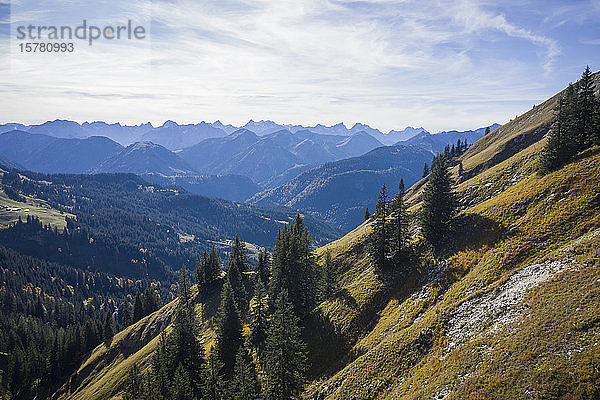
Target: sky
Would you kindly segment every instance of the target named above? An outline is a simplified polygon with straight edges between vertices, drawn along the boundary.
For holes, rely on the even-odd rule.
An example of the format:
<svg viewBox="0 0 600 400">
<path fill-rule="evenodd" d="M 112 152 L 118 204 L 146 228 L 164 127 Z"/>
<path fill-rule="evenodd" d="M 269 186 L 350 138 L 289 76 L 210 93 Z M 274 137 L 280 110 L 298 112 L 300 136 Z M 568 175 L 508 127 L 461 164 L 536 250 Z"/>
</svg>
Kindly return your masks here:
<svg viewBox="0 0 600 400">
<path fill-rule="evenodd" d="M 38 123 L 59 118 L 81 122 L 98 120 L 134 124 L 150 121 L 156 126 L 168 120 L 184 123 L 218 120 L 240 126 L 250 119 L 305 125 L 345 123 L 348 127 L 360 121 L 383 131 L 421 125 L 430 131 L 479 128 L 495 122 L 504 123 L 538 104 L 578 79 L 587 64 L 594 72 L 600 69 L 600 0 L 574 1 L 447 1 L 239 0 L 149 0 L 133 1 L 111 0 L 0 0 L 0 122 Z M 99 39 L 89 45 L 87 40 L 19 39 L 18 26 L 80 26 L 83 20 L 100 28 L 126 25 L 128 20 L 145 30 L 144 39 Z M 61 53 L 21 53 L 21 44 L 34 42 L 73 43 L 74 51 Z"/>
</svg>

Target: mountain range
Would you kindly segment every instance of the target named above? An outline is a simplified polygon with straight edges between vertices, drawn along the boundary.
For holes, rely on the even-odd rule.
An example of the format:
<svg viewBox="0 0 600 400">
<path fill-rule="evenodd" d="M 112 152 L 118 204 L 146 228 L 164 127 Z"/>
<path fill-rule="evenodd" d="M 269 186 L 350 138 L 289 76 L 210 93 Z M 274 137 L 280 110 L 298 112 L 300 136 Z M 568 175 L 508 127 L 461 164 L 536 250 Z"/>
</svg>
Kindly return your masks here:
<svg viewBox="0 0 600 400">
<path fill-rule="evenodd" d="M 490 132 L 456 157 L 447 170 L 458 209 L 440 252 L 434 252 L 420 232 L 425 187 L 434 187 L 428 176 L 418 181 L 405 192 L 409 226 L 406 250 L 410 255 L 381 268 L 372 261 L 373 233 L 395 212 L 367 220 L 343 237 L 314 250 L 315 265 L 302 260 L 297 265 L 326 276 L 328 270 L 336 287 L 297 319 L 302 325 L 302 350 L 301 365 L 285 360 L 275 365 L 306 373 L 300 398 L 337 400 L 354 399 L 597 399 L 600 395 L 600 204 L 600 145 L 590 145 L 549 173 L 540 174 L 540 163 L 556 123 L 555 110 L 566 92 L 561 92 L 506 124 Z M 107 340 L 101 340 L 57 379 L 59 387 L 34 386 L 37 391 L 48 391 L 48 397 L 64 400 L 103 400 L 123 396 L 144 365 L 148 371 L 164 349 L 160 334 L 173 335 L 185 296 L 193 301 L 201 350 L 210 353 L 223 330 L 218 321 L 232 283 L 227 273 L 211 287 L 194 286 L 153 312 L 123 328 Z M 275 254 L 281 259 L 293 260 L 297 248 L 282 242 L 279 249 L 294 250 Z M 366 160 L 353 160 L 379 169 L 380 147 Z M 248 357 L 265 375 L 271 372 L 261 358 Z M 386 149 L 421 151 L 430 154 L 429 150 L 400 144 Z M 13 263 L 6 263 L 6 279 L 18 274 Z M 245 337 L 256 331 L 255 321 L 243 325 Z M 38 347 L 17 343 L 21 353 L 36 351 Z M 19 294 L 32 285 L 7 285 Z M 331 169 L 343 171 L 343 162 L 334 162 Z M 297 321 L 277 330 L 296 330 Z M 595 75 L 595 92 L 600 88 L 600 74 Z M 302 290 L 316 290 L 302 280 Z M 386 163 L 394 161 L 394 153 L 389 153 Z M 31 267 L 22 276 L 33 276 Z M 145 193 L 132 184 L 133 192 Z M 383 241 L 393 239 L 388 232 Z"/>
</svg>

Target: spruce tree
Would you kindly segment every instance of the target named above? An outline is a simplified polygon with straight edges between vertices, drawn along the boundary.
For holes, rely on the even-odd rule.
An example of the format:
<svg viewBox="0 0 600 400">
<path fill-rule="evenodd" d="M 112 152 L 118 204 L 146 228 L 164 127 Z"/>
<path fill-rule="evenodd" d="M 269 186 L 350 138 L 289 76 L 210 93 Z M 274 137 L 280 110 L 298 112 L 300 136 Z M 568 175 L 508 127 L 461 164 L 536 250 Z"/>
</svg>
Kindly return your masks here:
<svg viewBox="0 0 600 400">
<path fill-rule="evenodd" d="M 195 395 L 192 386 L 190 376 L 182 364 L 179 364 L 176 369 L 174 374 L 172 386 L 172 400 L 189 400 L 198 399 L 199 397 Z"/>
<path fill-rule="evenodd" d="M 576 128 L 576 112 L 577 108 L 576 91 L 574 86 L 570 85 L 567 89 L 565 94 L 559 101 L 558 107 L 556 115 L 556 119 L 549 132 L 547 142 L 542 152 L 540 160 L 540 173 L 545 174 L 551 172 L 559 168 L 570 160 L 578 151 L 577 145 L 578 140 L 574 140 L 572 136 Z"/>
<path fill-rule="evenodd" d="M 248 351 L 244 346 L 240 346 L 236 356 L 233 376 L 229 385 L 229 398 L 233 400 L 254 400 L 259 398 L 260 392 L 260 387 L 257 376 L 256 368 Z"/>
<path fill-rule="evenodd" d="M 274 312 L 271 318 L 265 347 L 264 364 L 265 376 L 263 398 L 267 400 L 278 400 L 301 399 L 300 395 L 304 387 L 307 358 L 306 344 L 302 341 L 298 318 L 295 316 L 293 305 L 289 302 L 287 293 L 284 289 L 276 298 L 274 306 Z"/>
<path fill-rule="evenodd" d="M 171 349 L 171 344 L 164 330 L 160 333 L 157 349 L 153 355 L 151 364 L 152 366 L 152 392 L 155 400 L 169 400 L 172 396 L 170 388 L 171 388 L 171 376 L 173 373 L 173 364 L 174 360 L 173 353 Z"/>
<path fill-rule="evenodd" d="M 257 262 L 255 266 L 255 273 L 262 282 L 263 284 L 267 284 L 269 279 L 270 269 L 270 259 L 269 254 L 267 250 L 263 248 L 259 251 L 258 258 Z"/>
<path fill-rule="evenodd" d="M 405 189 L 403 180 L 401 179 L 398 192 L 391 202 L 390 231 L 390 250 L 394 263 L 396 266 L 406 260 L 408 255 L 408 242 L 409 238 L 408 225 L 408 215 L 404 199 L 404 191 Z"/>
<path fill-rule="evenodd" d="M 594 126 L 594 115 L 596 99 L 594 93 L 594 84 L 592 74 L 589 66 L 587 66 L 578 83 L 577 118 L 577 126 L 575 131 L 578 144 L 578 150 L 581 150 L 593 144 L 594 140 L 596 126 Z"/>
<path fill-rule="evenodd" d="M 433 163 L 431 173 L 427 184 L 424 189 L 421 213 L 421 228 L 423 236 L 432 246 L 435 251 L 440 250 L 444 236 L 449 232 L 451 222 L 456 213 L 457 207 L 457 203 L 454 195 L 452 191 L 452 182 L 448 171 L 445 157 L 439 155 Z"/>
<path fill-rule="evenodd" d="M 173 330 L 170 336 L 170 347 L 173 359 L 171 365 L 181 365 L 188 379 L 190 386 L 197 397 L 201 396 L 203 389 L 203 376 L 204 350 L 202 344 L 197 340 L 198 330 L 198 325 L 195 314 L 193 301 L 191 295 L 190 284 L 187 269 L 183 266 L 180 273 L 178 292 L 178 301 L 173 324 Z"/>
<path fill-rule="evenodd" d="M 242 343 L 242 327 L 234 296 L 230 281 L 225 281 L 221 295 L 221 303 L 217 315 L 216 338 L 215 354 L 222 366 L 220 373 L 226 381 L 230 380 L 232 376 L 237 352 Z"/>
<path fill-rule="evenodd" d="M 486 127 L 485 132 L 484 134 L 486 135 L 490 133 L 490 127 L 488 127 L 490 126 Z"/>
<path fill-rule="evenodd" d="M 215 246 L 213 245 L 209 254 L 207 263 L 205 267 L 205 277 L 208 285 L 212 284 L 221 274 L 221 268 L 218 255 Z"/>
<path fill-rule="evenodd" d="M 267 294 L 266 289 L 261 279 L 257 275 L 255 286 L 254 296 L 250 304 L 250 333 L 248 337 L 248 341 L 251 347 L 255 349 L 260 353 L 262 352 L 265 339 L 266 339 L 267 327 L 267 306 L 265 300 Z"/>
<path fill-rule="evenodd" d="M 304 223 L 303 219 L 298 213 L 291 227 L 284 227 L 278 234 L 273 252 L 271 268 L 271 278 L 269 282 L 269 300 L 271 306 L 279 293 L 285 289 L 290 295 L 296 314 L 304 316 L 315 306 L 316 282 L 313 250 L 310 244 L 310 234 Z"/>
<path fill-rule="evenodd" d="M 337 278 L 337 267 L 333 260 L 332 261 L 331 252 L 327 251 L 324 258 L 324 263 L 321 274 L 320 289 L 320 297 L 322 301 L 330 298 L 334 296 L 338 293 L 340 289 L 340 285 Z"/>
<path fill-rule="evenodd" d="M 462 177 L 464 173 L 464 170 L 462 160 L 459 164 L 458 173 L 459 177 Z"/>
<path fill-rule="evenodd" d="M 144 303 L 142 297 L 142 295 L 139 290 L 136 293 L 134 305 L 133 317 L 133 321 L 134 323 L 138 321 L 142 318 L 144 317 Z"/>
<path fill-rule="evenodd" d="M 425 163 L 423 168 L 422 177 L 424 178 L 428 176 L 429 174 L 429 167 L 427 163 Z"/>
<path fill-rule="evenodd" d="M 365 208 L 364 216 L 364 220 L 366 221 L 370 219 L 371 215 L 369 211 L 368 207 Z"/>
<path fill-rule="evenodd" d="M 221 371 L 223 367 L 214 350 L 214 348 L 212 348 L 207 360 L 205 376 L 206 380 L 205 400 L 218 400 L 222 399 L 223 389 L 223 379 L 221 375 Z"/>
<path fill-rule="evenodd" d="M 236 237 L 232 245 L 231 251 L 229 255 L 229 264 L 227 274 L 227 280 L 230 284 L 235 298 L 236 306 L 240 313 L 244 312 L 247 307 L 247 293 L 242 274 L 246 269 L 247 265 L 247 256 L 245 246 L 238 234 Z"/>
<path fill-rule="evenodd" d="M 368 242 L 368 248 L 370 256 L 376 268 L 380 270 L 384 269 L 387 263 L 387 258 L 389 253 L 388 244 L 388 224 L 387 220 L 388 208 L 388 197 L 386 185 L 383 184 L 379 194 L 375 209 L 374 220 L 372 224 L 372 230 Z"/>
<path fill-rule="evenodd" d="M 103 328 L 104 340 L 107 346 L 111 345 L 115 332 L 115 323 L 113 313 L 111 308 L 108 308 L 106 312 L 105 317 Z"/>
<path fill-rule="evenodd" d="M 143 378 L 139 371 L 139 367 L 135 363 L 130 370 L 127 378 L 125 392 L 125 400 L 143 400 Z"/>
<path fill-rule="evenodd" d="M 131 305 L 126 299 L 123 303 L 122 308 L 122 329 L 124 329 L 131 325 L 134 321 L 133 320 L 133 314 L 132 310 Z"/>
<path fill-rule="evenodd" d="M 208 262 L 208 254 L 206 250 L 204 250 L 203 254 L 200 260 L 196 256 L 195 265 L 194 276 L 196 285 L 200 296 L 205 296 L 207 289 L 208 280 L 206 276 L 206 265 Z"/>
</svg>

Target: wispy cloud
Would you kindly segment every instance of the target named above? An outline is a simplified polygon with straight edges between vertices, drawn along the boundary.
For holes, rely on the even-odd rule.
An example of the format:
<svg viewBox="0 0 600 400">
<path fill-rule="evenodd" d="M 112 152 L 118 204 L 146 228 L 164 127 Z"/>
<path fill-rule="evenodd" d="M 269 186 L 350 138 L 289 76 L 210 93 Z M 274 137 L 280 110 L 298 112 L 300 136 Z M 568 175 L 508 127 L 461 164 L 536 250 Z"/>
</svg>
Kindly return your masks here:
<svg viewBox="0 0 600 400">
<path fill-rule="evenodd" d="M 411 124 L 423 125 L 431 129 L 466 128 L 504 119 L 552 93 L 564 83 L 545 84 L 541 79 L 528 79 L 533 73 L 551 82 L 563 57 L 564 45 L 548 31 L 537 31 L 540 21 L 565 12 L 549 6 L 546 14 L 526 19 L 511 15 L 511 6 L 504 9 L 491 3 L 440 0 L 435 2 L 382 0 L 362 1 L 326 0 L 168 0 L 129 2 L 106 0 L 91 2 L 22 1 L 12 21 L 79 21 L 86 16 L 97 24 L 132 19 L 151 26 L 151 34 L 145 43 L 116 43 L 99 42 L 92 47 L 80 46 L 70 58 L 59 55 L 30 56 L 12 55 L 10 71 L 3 71 L 0 80 L 0 94 L 9 101 L 0 118 L 6 120 L 37 120 L 61 117 L 129 122 L 173 120 L 184 122 L 219 119 L 241 124 L 250 118 L 268 118 L 291 123 L 367 122 L 386 130 Z"/>
</svg>

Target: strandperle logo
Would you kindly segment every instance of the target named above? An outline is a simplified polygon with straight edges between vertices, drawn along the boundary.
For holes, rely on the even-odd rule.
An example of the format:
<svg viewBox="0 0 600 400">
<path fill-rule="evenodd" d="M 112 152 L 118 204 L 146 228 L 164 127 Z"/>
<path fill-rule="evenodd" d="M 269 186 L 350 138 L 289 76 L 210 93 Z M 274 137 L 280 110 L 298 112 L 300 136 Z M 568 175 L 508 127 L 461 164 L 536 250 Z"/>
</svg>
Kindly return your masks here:
<svg viewBox="0 0 600 400">
<path fill-rule="evenodd" d="M 91 47 L 96 40 L 104 39 L 109 41 L 114 40 L 144 40 L 146 37 L 146 30 L 144 26 L 138 25 L 134 26 L 132 21 L 128 20 L 127 24 L 98 26 L 94 25 L 88 25 L 88 21 L 84 19 L 81 25 L 74 26 L 66 25 L 61 26 L 43 25 L 22 25 L 16 27 L 16 38 L 20 40 L 71 40 L 75 39 L 82 40 L 86 40 Z"/>
</svg>

